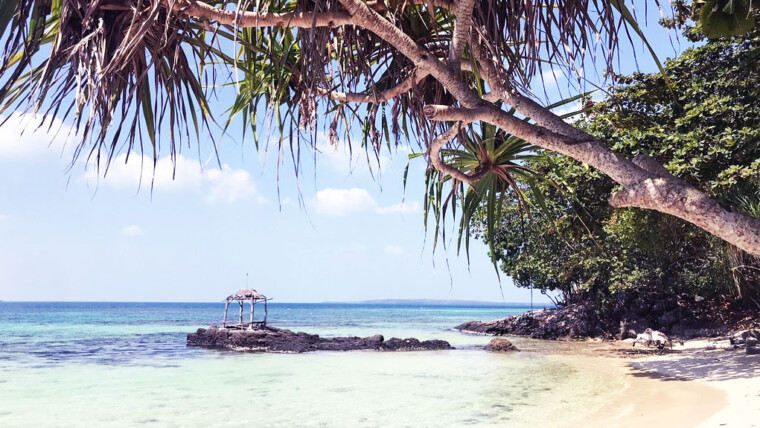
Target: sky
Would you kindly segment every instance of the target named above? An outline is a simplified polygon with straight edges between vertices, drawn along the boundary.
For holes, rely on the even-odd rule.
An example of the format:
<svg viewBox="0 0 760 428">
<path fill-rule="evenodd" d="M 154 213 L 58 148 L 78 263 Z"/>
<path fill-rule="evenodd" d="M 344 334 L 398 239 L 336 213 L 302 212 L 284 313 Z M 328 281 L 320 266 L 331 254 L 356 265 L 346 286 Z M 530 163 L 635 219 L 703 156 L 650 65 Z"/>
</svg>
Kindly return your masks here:
<svg viewBox="0 0 760 428">
<path fill-rule="evenodd" d="M 176 160 L 176 172 L 169 157 L 159 159 L 151 192 L 151 160 L 133 153 L 126 164 L 123 152 L 116 157 L 105 177 L 83 159 L 71 164 L 75 137 L 68 136 L 69 124 L 59 122 L 60 132 L 36 130 L 35 119 L 14 114 L 0 129 L 0 300 L 99 301 L 219 301 L 246 284 L 281 302 L 357 301 L 375 299 L 433 299 L 529 302 L 531 291 L 515 287 L 505 274 L 498 277 L 481 242 L 471 243 L 469 263 L 464 254 L 457 255 L 455 242 L 432 250 L 432 230 L 426 234 L 422 213 L 425 161 L 420 158 L 412 161 L 405 193 L 402 176 L 410 151 L 403 147 L 391 153 L 385 151 L 371 173 L 363 154 L 356 150 L 352 159 L 344 145 L 330 146 L 320 133 L 315 169 L 308 160 L 296 183 L 290 164 L 282 164 L 278 182 L 276 153 L 257 152 L 249 138 L 233 134 L 218 138 L 221 169 L 212 156 L 210 140 L 202 137 L 200 155 L 196 147 L 185 148 Z M 543 75 L 549 98 L 567 94 L 567 82 L 561 74 L 548 72 Z M 674 56 L 669 37 L 651 25 L 647 31 L 661 58 Z M 652 60 L 638 47 L 638 69 L 653 71 Z M 621 69 L 634 70 L 632 55 L 624 55 Z M 538 304 L 549 301 L 536 291 L 532 297 Z"/>
</svg>

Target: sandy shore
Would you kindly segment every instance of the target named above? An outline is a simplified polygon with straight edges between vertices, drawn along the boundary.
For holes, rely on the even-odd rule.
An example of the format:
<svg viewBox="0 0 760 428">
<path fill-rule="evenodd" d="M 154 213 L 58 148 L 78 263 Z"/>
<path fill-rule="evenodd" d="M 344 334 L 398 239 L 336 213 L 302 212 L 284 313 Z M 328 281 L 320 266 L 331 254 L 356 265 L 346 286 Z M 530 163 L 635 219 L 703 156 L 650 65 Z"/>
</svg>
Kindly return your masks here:
<svg viewBox="0 0 760 428">
<path fill-rule="evenodd" d="M 726 350 L 729 346 L 728 340 L 696 340 L 687 342 L 683 347 L 676 347 L 677 353 L 649 357 L 641 360 L 633 361 L 630 365 L 633 371 L 633 376 L 648 376 L 652 374 L 662 376 L 664 380 L 675 380 L 683 385 L 699 384 L 708 386 L 725 394 L 725 403 L 717 412 L 702 420 L 698 426 L 711 427 L 760 427 L 760 355 L 748 355 L 742 350 Z"/>
<path fill-rule="evenodd" d="M 691 340 L 663 353 L 650 349 L 631 346 L 631 341 L 611 342 L 561 342 L 537 341 L 515 338 L 514 342 L 523 350 L 545 352 L 575 364 L 598 366 L 600 370 L 619 370 L 626 380 L 624 389 L 578 420 L 562 421 L 558 426 L 609 427 L 640 427 L 644 426 L 693 427 L 760 427 L 760 355 L 748 355 L 742 350 L 726 350 L 729 346 L 728 340 Z"/>
</svg>

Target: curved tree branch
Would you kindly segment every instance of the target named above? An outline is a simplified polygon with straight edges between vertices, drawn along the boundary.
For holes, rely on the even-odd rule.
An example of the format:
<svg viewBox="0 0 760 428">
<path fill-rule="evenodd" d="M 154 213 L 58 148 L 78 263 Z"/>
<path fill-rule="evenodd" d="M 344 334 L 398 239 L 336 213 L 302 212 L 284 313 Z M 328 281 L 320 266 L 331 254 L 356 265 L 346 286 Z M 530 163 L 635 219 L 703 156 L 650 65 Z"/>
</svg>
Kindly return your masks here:
<svg viewBox="0 0 760 428">
<path fill-rule="evenodd" d="M 467 123 L 467 120 L 453 125 L 445 132 L 437 137 L 430 143 L 428 151 L 428 157 L 430 162 L 436 170 L 443 174 L 449 175 L 454 179 L 465 183 L 472 184 L 483 178 L 490 170 L 490 169 L 481 165 L 477 168 L 472 173 L 468 174 L 453 167 L 447 164 L 440 156 L 443 146 L 454 138 L 461 128 L 462 124 Z"/>
<path fill-rule="evenodd" d="M 318 90 L 322 96 L 328 97 L 336 101 L 355 103 L 379 103 L 388 101 L 412 89 L 416 83 L 429 76 L 429 72 L 417 72 L 416 70 L 399 84 L 389 89 L 376 94 L 354 93 L 348 93 L 328 90 L 320 88 Z"/>
</svg>

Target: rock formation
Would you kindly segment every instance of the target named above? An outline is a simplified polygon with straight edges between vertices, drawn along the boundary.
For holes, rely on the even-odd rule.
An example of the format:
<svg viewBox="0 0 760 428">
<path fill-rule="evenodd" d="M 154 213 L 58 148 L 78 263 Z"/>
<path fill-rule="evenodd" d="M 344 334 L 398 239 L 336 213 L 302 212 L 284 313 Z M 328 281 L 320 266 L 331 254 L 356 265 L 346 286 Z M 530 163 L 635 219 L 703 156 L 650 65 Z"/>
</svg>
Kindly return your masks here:
<svg viewBox="0 0 760 428">
<path fill-rule="evenodd" d="M 510 352 L 519 351 L 519 349 L 513 345 L 510 341 L 502 338 L 495 338 L 490 341 L 490 343 L 484 348 L 488 351 L 495 352 Z"/>
<path fill-rule="evenodd" d="M 259 326 L 253 329 L 236 329 L 213 326 L 207 329 L 198 329 L 196 333 L 187 334 L 187 346 L 197 346 L 228 349 L 239 351 L 278 352 L 279 353 L 298 353 L 314 351 L 342 351 L 361 350 L 394 351 L 443 350 L 452 349 L 448 342 L 441 340 L 432 340 L 420 341 L 414 338 L 401 339 L 393 338 L 385 341 L 382 334 L 364 338 L 356 337 L 343 337 L 323 338 L 317 335 L 266 326 Z"/>
</svg>

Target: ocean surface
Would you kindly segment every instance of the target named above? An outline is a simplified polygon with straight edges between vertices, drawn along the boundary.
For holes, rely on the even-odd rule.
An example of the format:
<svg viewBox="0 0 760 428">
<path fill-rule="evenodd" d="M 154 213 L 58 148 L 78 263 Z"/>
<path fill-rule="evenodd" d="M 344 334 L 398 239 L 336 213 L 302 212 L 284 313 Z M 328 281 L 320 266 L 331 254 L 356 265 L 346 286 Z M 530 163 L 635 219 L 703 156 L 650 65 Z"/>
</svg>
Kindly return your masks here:
<svg viewBox="0 0 760 428">
<path fill-rule="evenodd" d="M 490 337 L 465 335 L 451 329 L 463 321 L 493 319 L 524 312 L 529 308 L 425 306 L 350 304 L 300 304 L 272 303 L 269 307 L 269 324 L 324 336 L 355 335 L 447 340 L 458 349 L 447 351 L 386 353 L 365 351 L 294 354 L 237 353 L 185 346 L 186 333 L 221 322 L 222 303 L 36 303 L 0 302 L 0 427 L 121 427 L 125 426 L 188 427 L 265 426 L 269 427 L 396 426 L 555 426 L 583 419 L 584 414 L 604 404 L 605 398 L 625 387 L 619 377 L 607 370 L 540 353 L 491 354 L 482 350 Z M 231 318 L 238 316 L 231 306 Z"/>
</svg>

